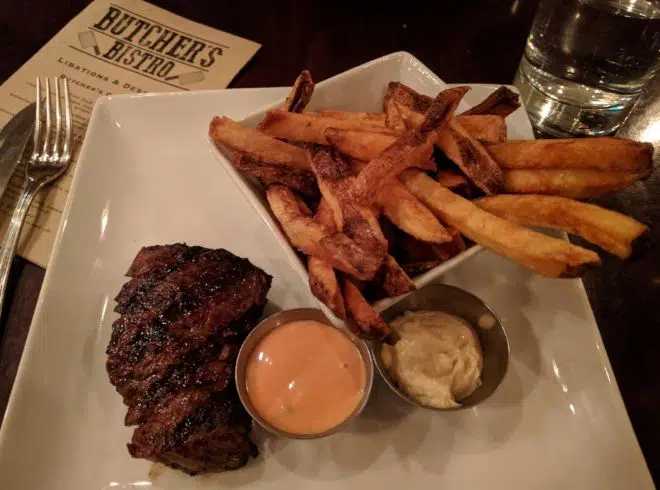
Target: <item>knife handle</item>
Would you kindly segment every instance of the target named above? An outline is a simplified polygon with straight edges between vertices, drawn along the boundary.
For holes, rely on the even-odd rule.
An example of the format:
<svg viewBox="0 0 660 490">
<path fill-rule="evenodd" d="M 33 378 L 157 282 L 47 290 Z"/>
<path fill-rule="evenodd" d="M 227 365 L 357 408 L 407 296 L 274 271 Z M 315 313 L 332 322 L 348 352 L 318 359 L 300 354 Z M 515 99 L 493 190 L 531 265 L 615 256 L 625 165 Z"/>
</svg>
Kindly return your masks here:
<svg viewBox="0 0 660 490">
<path fill-rule="evenodd" d="M 30 179 L 27 184 L 18 201 L 4 238 L 0 246 L 0 314 L 2 313 L 9 274 L 20 236 L 21 230 L 30 205 L 36 195 L 46 182 L 42 179 L 36 180 Z"/>
</svg>

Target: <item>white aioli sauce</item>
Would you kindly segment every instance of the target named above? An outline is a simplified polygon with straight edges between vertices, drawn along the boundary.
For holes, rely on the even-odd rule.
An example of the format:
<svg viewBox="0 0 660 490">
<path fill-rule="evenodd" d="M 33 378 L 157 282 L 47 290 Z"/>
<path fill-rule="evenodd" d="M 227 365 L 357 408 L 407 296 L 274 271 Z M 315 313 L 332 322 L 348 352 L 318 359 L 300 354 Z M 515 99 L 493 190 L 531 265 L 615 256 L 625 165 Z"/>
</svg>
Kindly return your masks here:
<svg viewBox="0 0 660 490">
<path fill-rule="evenodd" d="M 391 328 L 401 337 L 394 346 L 383 345 L 381 352 L 383 362 L 390 373 L 401 389 L 424 405 L 436 408 L 448 408 L 460 406 L 459 401 L 468 397 L 481 385 L 481 375 L 483 363 L 481 348 L 476 335 L 472 328 L 462 319 L 442 312 L 432 311 L 408 311 L 390 323 Z"/>
</svg>

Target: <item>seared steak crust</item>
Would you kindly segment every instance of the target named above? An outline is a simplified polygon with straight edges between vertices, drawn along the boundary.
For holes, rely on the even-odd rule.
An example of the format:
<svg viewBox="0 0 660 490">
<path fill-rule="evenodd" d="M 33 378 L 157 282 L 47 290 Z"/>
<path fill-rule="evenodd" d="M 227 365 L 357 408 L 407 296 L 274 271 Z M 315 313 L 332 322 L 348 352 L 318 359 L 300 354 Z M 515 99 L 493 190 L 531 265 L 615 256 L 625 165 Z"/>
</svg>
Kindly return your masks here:
<svg viewBox="0 0 660 490">
<path fill-rule="evenodd" d="M 223 249 L 215 250 L 182 244 L 144 247 L 135 258 L 127 273 L 131 278 L 117 295 L 115 311 L 121 315 L 113 324 L 106 366 L 110 379 L 128 407 L 125 424 L 138 426 L 128 447 L 131 455 L 163 463 L 191 474 L 207 471 L 221 471 L 241 467 L 257 450 L 249 437 L 251 420 L 240 403 L 233 381 L 235 359 L 241 344 L 262 313 L 272 278 L 245 259 L 240 258 Z"/>
</svg>

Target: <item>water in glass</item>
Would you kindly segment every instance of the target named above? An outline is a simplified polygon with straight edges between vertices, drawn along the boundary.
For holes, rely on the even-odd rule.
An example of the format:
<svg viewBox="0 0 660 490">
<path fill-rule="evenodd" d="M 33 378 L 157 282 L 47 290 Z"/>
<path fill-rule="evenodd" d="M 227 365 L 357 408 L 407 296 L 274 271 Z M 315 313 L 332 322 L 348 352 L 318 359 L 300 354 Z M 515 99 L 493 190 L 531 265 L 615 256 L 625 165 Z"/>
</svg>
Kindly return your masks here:
<svg viewBox="0 0 660 490">
<path fill-rule="evenodd" d="M 660 63 L 660 0 L 541 0 L 514 83 L 519 88 L 533 124 L 539 130 L 560 136 L 575 135 L 599 135 L 613 133 L 624 120 L 645 84 L 653 77 Z"/>
</svg>

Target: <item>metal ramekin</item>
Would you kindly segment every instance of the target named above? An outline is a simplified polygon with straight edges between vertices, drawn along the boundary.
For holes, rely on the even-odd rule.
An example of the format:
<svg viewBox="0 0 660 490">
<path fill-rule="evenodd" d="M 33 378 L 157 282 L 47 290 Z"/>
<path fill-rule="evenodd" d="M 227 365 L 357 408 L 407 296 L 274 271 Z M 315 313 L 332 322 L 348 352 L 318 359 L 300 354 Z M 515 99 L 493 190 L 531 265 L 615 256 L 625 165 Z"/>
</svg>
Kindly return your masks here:
<svg viewBox="0 0 660 490">
<path fill-rule="evenodd" d="M 484 401 L 497 389 L 504 377 L 508 368 L 510 351 L 506 333 L 500 320 L 491 308 L 479 298 L 468 292 L 459 288 L 442 284 L 431 284 L 407 296 L 381 313 L 384 320 L 388 323 L 406 311 L 440 311 L 463 319 L 472 327 L 478 337 L 483 356 L 482 383 L 471 396 L 460 401 L 461 407 L 443 408 L 430 407 L 422 404 L 402 390 L 384 365 L 380 353 L 382 344 L 378 342 L 370 342 L 370 350 L 377 369 L 389 387 L 399 396 L 410 403 L 428 410 L 441 411 L 455 411 L 472 407 Z M 484 315 L 490 315 L 495 322 L 491 329 L 479 328 L 479 320 Z"/>
</svg>

